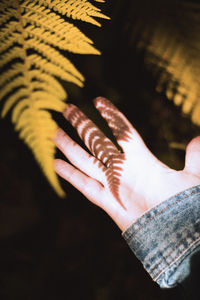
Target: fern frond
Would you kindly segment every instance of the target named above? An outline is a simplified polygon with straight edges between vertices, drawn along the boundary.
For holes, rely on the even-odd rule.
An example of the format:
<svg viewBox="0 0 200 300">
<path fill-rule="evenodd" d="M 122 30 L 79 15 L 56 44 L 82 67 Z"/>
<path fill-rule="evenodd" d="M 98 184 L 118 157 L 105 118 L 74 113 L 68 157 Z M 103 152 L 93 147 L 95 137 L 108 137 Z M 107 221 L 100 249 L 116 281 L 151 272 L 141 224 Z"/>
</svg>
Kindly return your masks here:
<svg viewBox="0 0 200 300">
<path fill-rule="evenodd" d="M 65 69 L 67 69 L 68 70 L 63 70 L 62 66 L 54 64 L 50 61 L 37 55 L 34 54 L 30 56 L 30 57 L 32 65 L 39 69 L 43 72 L 59 77 L 64 80 L 67 81 L 72 82 L 76 84 L 81 87 L 83 86 L 82 82 L 84 79 L 82 76 L 66 58 L 65 61 Z M 75 73 L 78 76 L 76 77 L 75 78 Z M 72 70 L 70 74 L 70 69 Z"/>
<path fill-rule="evenodd" d="M 94 48 L 91 44 L 92 44 L 92 41 L 85 36 L 85 35 L 80 32 L 80 30 L 73 25 L 69 23 L 65 22 L 65 25 L 62 25 L 62 29 L 60 26 L 56 26 L 53 22 L 52 27 L 48 26 L 48 30 L 40 27 L 36 27 L 32 25 L 27 26 L 26 31 L 27 36 L 30 37 L 34 37 L 41 42 L 51 45 L 55 47 L 59 47 L 60 49 L 69 51 L 74 53 L 87 54 L 100 54 L 100 52 Z M 53 33 L 53 29 L 54 27 L 55 31 Z"/>
<path fill-rule="evenodd" d="M 35 4 L 34 6 L 32 2 L 31 8 L 30 8 L 24 4 L 22 7 L 25 13 L 24 12 L 23 18 L 24 26 L 30 22 L 30 18 L 32 23 L 26 27 L 26 32 L 30 38 L 33 36 L 40 40 L 53 45 L 62 49 L 70 51 L 75 53 L 88 54 L 99 54 L 99 52 L 91 45 L 93 42 L 81 32 L 78 28 L 64 20 L 58 15 L 52 12 L 48 12 L 50 10 Z"/>
<path fill-rule="evenodd" d="M 48 5 L 46 0 L 39 0 L 39 3 L 53 9 L 54 11 L 58 12 L 63 15 L 65 15 L 70 18 L 71 17 L 72 19 L 76 19 L 90 23 L 94 25 L 100 26 L 102 25 L 93 18 L 94 17 L 102 18 L 106 19 L 110 19 L 106 15 L 102 14 L 99 9 L 86 0 L 81 0 L 83 1 L 77 0 L 67 0 L 69 1 L 64 0 L 48 1 Z M 101 2 L 103 1 L 99 1 L 97 2 Z"/>
<path fill-rule="evenodd" d="M 177 105 L 181 105 L 183 113 L 190 114 L 193 123 L 200 125 L 200 73 L 200 44 L 199 40 L 200 18 L 200 3 L 191 3 L 184 0 L 180 1 L 163 0 L 162 2 L 155 0 L 152 12 L 151 3 L 144 0 L 141 5 L 140 13 L 134 26 L 133 34 L 134 40 L 138 39 L 136 43 L 138 48 L 145 50 L 145 61 L 147 66 L 150 67 L 158 79 L 157 90 L 159 92 L 165 91 L 167 97 Z"/>
<path fill-rule="evenodd" d="M 60 54 L 60 53 L 50 46 L 40 42 L 40 41 L 33 38 L 28 40 L 27 39 L 26 45 L 27 49 L 33 49 L 43 56 L 47 58 L 47 60 L 55 66 L 55 74 L 54 71 L 54 66 L 52 70 L 52 76 L 53 74 L 58 77 L 59 77 L 64 80 L 72 82 L 80 86 L 83 86 L 84 77 L 78 71 L 70 61 L 65 57 Z M 39 63 L 38 61 L 41 56 L 37 56 L 40 57 L 36 59 L 36 55 L 35 58 L 32 62 L 32 63 L 37 65 Z M 62 73 L 61 71 L 58 76 L 57 72 L 57 67 L 61 68 Z"/>
<path fill-rule="evenodd" d="M 49 172 L 49 170 L 53 170 L 54 159 L 55 151 L 55 145 L 52 140 L 52 137 L 55 133 L 57 128 L 57 124 L 52 120 L 51 116 L 47 111 L 30 108 L 24 110 L 21 114 L 20 118 L 17 123 L 16 130 L 20 131 L 20 136 L 30 148 L 31 148 L 36 159 L 40 164 L 42 168 L 50 183 L 60 196 L 64 196 L 63 190 L 61 188 L 57 177 L 55 172 Z M 30 122 L 27 125 L 27 120 Z"/>
<path fill-rule="evenodd" d="M 47 178 L 57 193 L 62 197 L 64 194 L 53 168 L 55 149 L 55 145 L 52 139 L 57 129 L 57 125 L 47 110 L 52 110 L 62 112 L 66 106 L 65 100 L 67 96 L 66 92 L 58 81 L 60 79 L 71 82 L 79 86 L 83 86 L 84 77 L 68 59 L 61 54 L 59 50 L 66 50 L 74 53 L 87 54 L 100 54 L 100 52 L 94 48 L 92 40 L 87 37 L 75 26 L 61 16 L 77 19 L 99 25 L 92 17 L 108 18 L 99 12 L 101 11 L 86 0 L 66 1 L 58 0 L 39 0 L 35 1 L 25 0 L 2 0 L 0 3 L 0 69 L 1 73 L 0 80 L 0 101 L 5 100 L 1 113 L 3 118 L 12 108 L 11 119 L 15 126 L 16 131 L 19 131 L 19 135 L 32 151 Z"/>
</svg>

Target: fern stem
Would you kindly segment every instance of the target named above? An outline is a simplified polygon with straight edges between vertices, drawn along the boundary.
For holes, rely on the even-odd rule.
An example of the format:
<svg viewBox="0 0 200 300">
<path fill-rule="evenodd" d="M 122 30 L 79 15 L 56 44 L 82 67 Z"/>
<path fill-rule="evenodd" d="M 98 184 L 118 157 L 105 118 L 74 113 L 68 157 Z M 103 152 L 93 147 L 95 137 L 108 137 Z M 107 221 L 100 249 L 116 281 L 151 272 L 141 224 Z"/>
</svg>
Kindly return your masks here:
<svg viewBox="0 0 200 300">
<path fill-rule="evenodd" d="M 19 21 L 19 23 L 21 30 L 21 35 L 22 39 L 21 40 L 22 48 L 24 59 L 24 69 L 23 71 L 24 75 L 24 79 L 25 77 L 27 81 L 26 83 L 26 87 L 28 91 L 29 97 L 31 99 L 32 90 L 31 87 L 31 81 L 29 76 L 28 75 L 29 68 L 28 59 L 26 48 L 25 35 L 24 25 L 23 25 L 21 9 L 19 1 L 21 0 L 16 0 L 17 4 L 17 17 Z M 30 102 L 32 106 L 32 104 L 34 103 Z M 30 105 L 29 106 L 30 108 Z"/>
</svg>

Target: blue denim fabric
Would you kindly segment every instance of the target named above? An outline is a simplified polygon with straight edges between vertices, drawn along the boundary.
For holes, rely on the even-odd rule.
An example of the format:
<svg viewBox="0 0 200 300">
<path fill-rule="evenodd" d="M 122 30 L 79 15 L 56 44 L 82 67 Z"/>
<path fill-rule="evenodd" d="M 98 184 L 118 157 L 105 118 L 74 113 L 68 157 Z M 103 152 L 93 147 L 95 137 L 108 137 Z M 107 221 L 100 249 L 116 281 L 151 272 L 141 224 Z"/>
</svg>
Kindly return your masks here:
<svg viewBox="0 0 200 300">
<path fill-rule="evenodd" d="M 148 211 L 126 230 L 122 235 L 132 250 L 141 262 L 154 281 L 156 281 L 162 288 L 170 288 L 175 286 L 184 280 L 190 274 L 190 263 L 192 255 L 200 250 L 200 184 L 175 195 L 152 209 Z"/>
</svg>

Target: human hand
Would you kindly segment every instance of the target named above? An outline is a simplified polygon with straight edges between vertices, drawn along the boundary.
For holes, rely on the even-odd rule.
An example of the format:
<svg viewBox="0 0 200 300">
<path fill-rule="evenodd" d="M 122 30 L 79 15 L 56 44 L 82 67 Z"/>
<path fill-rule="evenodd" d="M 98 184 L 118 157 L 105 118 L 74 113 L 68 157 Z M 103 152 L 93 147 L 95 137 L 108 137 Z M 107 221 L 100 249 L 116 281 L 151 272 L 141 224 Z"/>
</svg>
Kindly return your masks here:
<svg viewBox="0 0 200 300">
<path fill-rule="evenodd" d="M 119 151 L 113 143 L 97 128 L 95 124 L 84 115 L 76 106 L 69 104 L 63 114 L 68 121 L 75 127 L 79 135 L 91 153 L 90 154 L 73 141 L 62 129 L 58 129 L 54 140 L 57 146 L 71 163 L 70 164 L 60 159 L 55 159 L 55 171 L 62 177 L 69 182 L 92 202 L 100 207 L 109 214 L 122 231 L 126 229 L 135 221 L 148 210 L 177 193 L 196 185 L 200 185 L 200 136 L 193 139 L 187 147 L 186 152 L 185 168 L 180 171 L 173 170 L 158 160 L 149 150 L 138 133 L 120 111 L 109 101 L 103 97 L 99 97 L 94 100 L 95 106 L 99 111 L 103 118 L 106 120 L 123 152 Z"/>
</svg>

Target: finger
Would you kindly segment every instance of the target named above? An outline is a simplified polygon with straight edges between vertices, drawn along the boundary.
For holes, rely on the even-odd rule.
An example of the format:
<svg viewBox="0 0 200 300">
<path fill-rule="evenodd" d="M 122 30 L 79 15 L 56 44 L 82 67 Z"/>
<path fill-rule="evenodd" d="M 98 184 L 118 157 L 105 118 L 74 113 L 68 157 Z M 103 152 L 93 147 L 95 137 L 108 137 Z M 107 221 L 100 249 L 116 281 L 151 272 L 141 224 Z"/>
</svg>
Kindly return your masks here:
<svg viewBox="0 0 200 300">
<path fill-rule="evenodd" d="M 101 203 L 102 193 L 104 189 L 102 185 L 97 181 L 94 179 L 89 177 L 68 163 L 60 159 L 56 159 L 54 165 L 55 170 L 57 174 L 58 174 L 64 179 L 74 186 L 77 189 L 87 198 L 94 203 L 99 206 L 101 206 Z"/>
<path fill-rule="evenodd" d="M 125 157 L 105 135 L 98 129 L 94 123 L 90 120 L 74 105 L 70 104 L 64 112 L 64 115 L 69 122 L 75 127 L 79 135 L 86 145 L 91 152 L 106 166 L 105 176 L 108 185 L 111 192 L 118 202 L 122 203 L 119 194 L 120 176 L 121 178 L 122 167 Z"/>
<path fill-rule="evenodd" d="M 186 170 L 186 171 L 194 174 L 195 175 L 200 176 L 200 136 L 197 136 L 199 137 L 194 138 L 188 145 L 186 149 L 186 153 L 185 166 L 184 170 Z"/>
<path fill-rule="evenodd" d="M 94 101 L 95 106 L 102 116 L 106 120 L 114 135 L 117 141 L 124 151 L 126 150 L 126 144 L 130 142 L 130 140 L 136 140 L 141 142 L 142 140 L 140 136 L 127 119 L 110 101 L 103 97 L 97 97 Z"/>
<path fill-rule="evenodd" d="M 63 113 L 65 117 L 72 125 L 77 131 L 80 137 L 93 155 L 101 161 L 106 167 L 109 161 L 110 157 L 114 156 L 119 154 L 119 152 L 113 143 L 101 132 L 91 120 L 89 120 L 83 112 L 79 110 L 79 108 L 72 104 L 68 104 L 67 108 Z"/>
<path fill-rule="evenodd" d="M 105 168 L 103 164 L 98 160 L 94 157 L 92 156 L 75 142 L 61 129 L 59 128 L 56 133 L 56 135 L 54 138 L 56 145 L 66 157 L 72 164 L 90 177 L 91 177 L 103 183 L 105 178 L 105 174 L 101 171 L 105 171 Z"/>
</svg>

